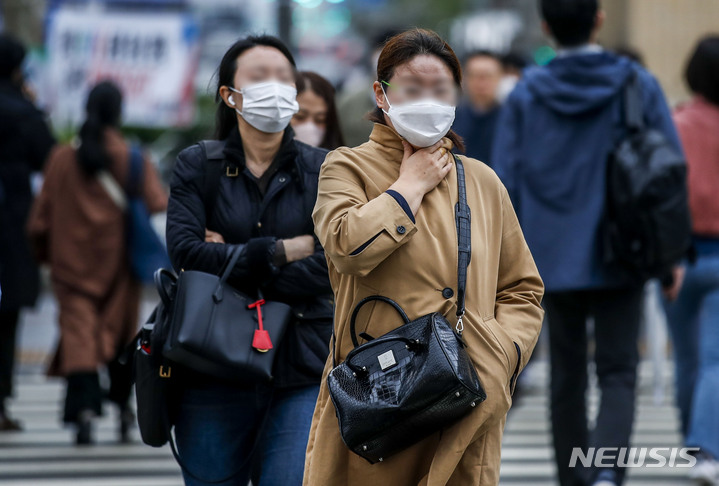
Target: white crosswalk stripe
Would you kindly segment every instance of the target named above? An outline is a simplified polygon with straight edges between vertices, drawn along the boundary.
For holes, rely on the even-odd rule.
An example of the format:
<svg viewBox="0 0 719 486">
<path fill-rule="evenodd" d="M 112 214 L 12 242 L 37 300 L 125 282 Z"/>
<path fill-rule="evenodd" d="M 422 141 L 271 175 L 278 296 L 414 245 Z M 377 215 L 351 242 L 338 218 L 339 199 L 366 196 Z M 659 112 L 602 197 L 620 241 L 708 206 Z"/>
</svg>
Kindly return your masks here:
<svg viewBox="0 0 719 486">
<path fill-rule="evenodd" d="M 39 375 L 20 375 L 16 378 L 16 399 L 10 406 L 11 414 L 23 423 L 24 429 L 21 433 L 0 433 L 0 486 L 179 486 L 183 484 L 180 471 L 168 447 L 152 448 L 141 443 L 137 430 L 133 430 L 133 444 L 118 444 L 117 411 L 109 404 L 105 406 L 105 416 L 100 418 L 95 429 L 97 444 L 90 447 L 78 447 L 74 445 L 74 431 L 70 428 L 63 428 L 60 419 L 64 389 L 62 380 L 45 378 Z"/>
<path fill-rule="evenodd" d="M 118 444 L 116 427 L 117 411 L 110 405 L 106 405 L 106 415 L 101 418 L 96 429 L 98 444 L 92 447 L 77 447 L 73 445 L 73 431 L 62 427 L 59 419 L 64 388 L 62 380 L 47 379 L 37 373 L 18 375 L 16 399 L 11 404 L 11 413 L 24 423 L 24 432 L 0 434 L 0 486 L 182 486 L 181 475 L 168 447 L 152 448 L 141 444 L 137 430 L 133 431 L 134 442 L 128 445 Z M 547 486 L 556 484 L 548 421 L 547 364 L 540 361 L 527 370 L 522 398 L 513 407 L 507 422 L 502 454 L 501 485 Z M 650 371 L 643 365 L 640 375 L 639 398 L 632 444 L 639 447 L 675 447 L 681 445 L 676 412 L 670 400 L 658 405 L 653 403 Z M 687 469 L 642 467 L 629 470 L 627 486 L 692 485 L 686 478 Z M 590 394 L 590 411 L 596 411 L 597 397 L 595 392 Z M 671 390 L 667 380 L 667 393 Z"/>
<path fill-rule="evenodd" d="M 501 485 L 542 486 L 552 486 L 556 484 L 549 418 L 548 379 L 548 362 L 532 362 L 532 368 L 528 368 L 522 384 L 524 393 L 511 410 L 506 425 L 502 451 Z M 671 373 L 664 376 L 666 403 L 654 404 L 653 376 L 649 361 L 641 364 L 635 425 L 630 445 L 638 447 L 682 447 L 677 413 L 672 401 Z M 651 486 L 670 485 L 675 486 L 694 485 L 687 478 L 687 468 L 645 467 L 629 468 L 625 486 Z M 598 394 L 593 386 L 589 394 L 589 414 L 595 416 L 598 404 Z M 663 369 L 668 373 L 671 367 L 668 363 Z"/>
</svg>

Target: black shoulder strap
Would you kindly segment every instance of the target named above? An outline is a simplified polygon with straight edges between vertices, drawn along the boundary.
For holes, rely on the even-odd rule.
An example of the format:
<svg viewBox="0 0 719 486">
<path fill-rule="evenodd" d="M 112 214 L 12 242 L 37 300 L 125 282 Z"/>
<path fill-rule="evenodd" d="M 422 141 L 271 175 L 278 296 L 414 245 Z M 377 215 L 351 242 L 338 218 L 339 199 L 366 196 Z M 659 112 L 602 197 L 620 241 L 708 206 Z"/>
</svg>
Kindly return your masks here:
<svg viewBox="0 0 719 486">
<path fill-rule="evenodd" d="M 460 335 L 463 330 L 463 324 L 462 319 L 465 312 L 465 301 L 468 265 L 471 259 L 471 212 L 467 202 L 465 175 L 463 164 L 457 155 L 454 156 L 456 163 L 458 190 L 458 201 L 455 208 L 455 216 L 457 229 L 458 243 L 458 277 L 457 300 L 457 309 L 456 314 L 458 318 L 456 329 Z"/>
<path fill-rule="evenodd" d="M 630 76 L 623 90 L 624 100 L 624 112 L 625 122 L 628 128 L 633 131 L 640 131 L 643 127 L 643 108 L 641 88 L 639 81 L 639 77 L 638 73 L 635 69 Z"/>
<path fill-rule="evenodd" d="M 205 140 L 198 143 L 203 149 L 205 159 L 202 192 L 202 197 L 205 208 L 206 222 L 209 223 L 210 217 L 214 211 L 216 199 L 219 189 L 222 173 L 224 169 L 224 151 L 225 142 L 216 140 Z"/>
<path fill-rule="evenodd" d="M 454 155 L 456 164 L 458 187 L 458 201 L 455 207 L 455 215 L 458 238 L 458 266 L 457 315 L 458 319 L 456 327 L 456 331 L 461 334 L 463 330 L 463 318 L 465 311 L 465 301 L 467 274 L 468 265 L 471 259 L 471 212 L 467 202 L 465 175 L 463 164 L 457 155 Z M 332 332 L 332 353 L 333 367 L 336 366 L 335 352 L 336 342 L 336 338 L 333 325 Z M 367 300 L 377 297 L 368 297 Z"/>
</svg>

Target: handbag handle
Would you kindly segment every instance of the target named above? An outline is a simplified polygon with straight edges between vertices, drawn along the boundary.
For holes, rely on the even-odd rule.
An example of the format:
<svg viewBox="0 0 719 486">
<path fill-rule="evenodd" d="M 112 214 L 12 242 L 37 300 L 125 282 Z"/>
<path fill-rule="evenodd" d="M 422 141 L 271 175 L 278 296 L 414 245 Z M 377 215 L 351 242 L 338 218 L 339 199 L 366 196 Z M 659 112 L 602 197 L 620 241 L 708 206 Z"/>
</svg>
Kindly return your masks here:
<svg viewBox="0 0 719 486">
<path fill-rule="evenodd" d="M 164 305 L 169 308 L 171 304 L 170 289 L 176 283 L 177 279 L 176 275 L 169 270 L 161 268 L 154 272 L 154 280 L 157 291 Z"/>
<path fill-rule="evenodd" d="M 361 308 L 364 305 L 368 302 L 376 300 L 386 302 L 395 308 L 402 318 L 405 324 L 409 323 L 410 320 L 402 308 L 393 300 L 387 297 L 379 295 L 371 295 L 361 300 L 356 306 L 351 316 L 350 325 L 350 331 L 351 337 L 354 347 L 360 346 L 356 334 L 356 319 Z"/>
<path fill-rule="evenodd" d="M 238 245 L 231 252 L 224 266 L 224 270 L 213 294 L 213 299 L 216 304 L 223 300 L 223 290 L 225 282 L 226 282 L 235 266 L 244 247 Z"/>
</svg>

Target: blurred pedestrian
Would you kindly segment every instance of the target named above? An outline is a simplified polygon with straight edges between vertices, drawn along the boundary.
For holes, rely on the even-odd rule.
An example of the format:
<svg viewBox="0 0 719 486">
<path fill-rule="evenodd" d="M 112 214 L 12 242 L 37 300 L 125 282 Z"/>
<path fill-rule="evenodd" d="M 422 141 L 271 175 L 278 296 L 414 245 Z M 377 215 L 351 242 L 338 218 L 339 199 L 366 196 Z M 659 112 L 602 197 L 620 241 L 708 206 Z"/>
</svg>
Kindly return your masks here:
<svg viewBox="0 0 719 486">
<path fill-rule="evenodd" d="M 338 111 L 343 131 L 343 136 L 348 146 L 356 146 L 366 141 L 372 129 L 372 124 L 367 118 L 368 113 L 375 107 L 374 94 L 368 87 L 373 81 L 379 55 L 386 41 L 400 31 L 393 28 L 383 30 L 373 38 L 370 51 L 357 71 L 363 73 L 354 76 L 345 83 L 337 99 Z"/>
<path fill-rule="evenodd" d="M 332 150 L 345 145 L 341 129 L 335 101 L 335 90 L 331 83 L 317 73 L 306 71 L 297 73 L 297 101 L 299 105 L 299 110 L 292 118 L 291 125 L 295 134 L 295 139 L 312 146 Z"/>
<path fill-rule="evenodd" d="M 137 331 L 140 284 L 133 275 L 129 265 L 126 238 L 126 217 L 116 198 L 124 198 L 122 187 L 127 192 L 130 163 L 130 147 L 119 130 L 122 110 L 122 94 L 112 82 L 101 82 L 90 91 L 86 106 L 86 118 L 79 133 L 79 146 L 64 145 L 55 149 L 48 160 L 42 189 L 32 209 L 28 229 L 40 261 L 49 264 L 54 291 L 59 305 L 60 338 L 48 374 L 66 377 L 67 385 L 63 421 L 76 426 L 76 444 L 89 444 L 93 442 L 93 420 L 102 413 L 103 392 L 100 385 L 98 369 L 106 364 L 111 384 L 106 398 L 118 405 L 120 441 L 128 441 L 128 429 L 135 419 L 128 404 L 131 390 L 129 370 L 117 362 L 117 357 Z M 151 162 L 145 159 L 140 193 L 151 213 L 166 210 L 167 195 Z M 113 178 L 118 194 L 112 194 L 101 180 L 104 176 Z"/>
<path fill-rule="evenodd" d="M 681 148 L 663 93 L 654 77 L 631 59 L 611 53 L 595 43 L 605 17 L 596 0 L 539 0 L 544 29 L 559 45 L 558 56 L 546 66 L 528 68 L 504 105 L 491 161 L 508 189 L 547 289 L 545 300 L 549 330 L 551 362 L 551 417 L 555 457 L 562 486 L 592 484 L 606 486 L 622 484 L 626 469 L 617 467 L 584 470 L 568 466 L 574 448 L 628 447 L 633 424 L 642 284 L 632 282 L 603 262 L 601 225 L 605 209 L 607 159 L 614 146 L 627 135 L 622 101 L 625 83 L 636 74 L 641 89 L 645 126 L 660 131 L 681 154 Z M 594 317 L 594 359 L 602 397 L 594 430 L 590 434 L 587 421 L 587 318 Z"/>
<path fill-rule="evenodd" d="M 302 480 L 307 439 L 331 336 L 333 299 L 323 250 L 313 235 L 312 208 L 316 199 L 318 174 L 327 151 L 295 141 L 289 122 L 298 109 L 295 62 L 288 48 L 277 37 L 252 35 L 230 46 L 220 64 L 216 95 L 217 107 L 216 140 L 192 146 L 179 154 L 172 181 L 167 224 L 168 248 L 175 268 L 220 274 L 228 255 L 238 249 L 242 253 L 227 282 L 247 295 L 256 296 L 260 290 L 265 299 L 283 302 L 293 307 L 293 318 L 278 350 L 272 384 L 231 382 L 188 369 L 182 371 L 175 428 L 178 448 L 186 464 L 185 481 L 186 485 L 206 485 L 188 474 L 209 480 L 235 475 L 226 484 L 246 485 L 252 468 L 251 457 L 256 456 L 261 472 L 255 485 L 299 485 Z M 217 173 L 212 191 L 206 190 L 206 173 Z M 222 174 L 209 170 L 216 162 Z"/>
<path fill-rule="evenodd" d="M 509 52 L 501 57 L 503 73 L 498 87 L 497 98 L 499 103 L 503 103 L 512 91 L 521 77 L 524 70 L 530 63 L 523 54 L 516 52 Z"/>
<path fill-rule="evenodd" d="M 466 100 L 457 107 L 453 128 L 463 139 L 465 143 L 467 156 L 481 161 L 491 166 L 491 153 L 495 130 L 499 116 L 500 108 L 498 97 L 498 89 L 502 78 L 503 72 L 501 61 L 497 55 L 487 51 L 477 51 L 469 54 L 464 61 L 463 68 L 464 79 L 463 84 Z"/>
<path fill-rule="evenodd" d="M 717 190 L 719 183 L 719 36 L 713 35 L 701 40 L 688 62 L 685 78 L 694 96 L 691 101 L 676 110 L 674 118 L 687 159 L 690 208 L 692 215 L 696 261 L 692 264 L 675 269 L 674 285 L 665 289 L 667 317 L 674 344 L 675 380 L 683 434 L 686 446 L 700 448 L 696 465 L 689 475 L 705 484 L 719 485 L 719 205 Z"/>
<path fill-rule="evenodd" d="M 413 320 L 435 310 L 455 322 L 458 302 L 457 231 L 454 209 L 458 199 L 458 178 L 452 148 L 462 149 L 461 139 L 451 129 L 461 84 L 461 66 L 451 47 L 434 32 L 414 28 L 389 39 L 379 57 L 374 90 L 376 107 L 370 116 L 375 125 L 368 141 L 355 148 L 342 147 L 330 153 L 322 167 L 318 197 L 313 215 L 318 236 L 327 253 L 331 279 L 336 298 L 334 358 L 340 364 L 354 347 L 349 328 L 350 315 L 360 300 L 375 293 L 395 300 Z M 304 484 L 330 486 L 379 485 L 498 485 L 502 434 L 516 378 L 528 362 L 539 334 L 543 312 L 540 305 L 543 287 L 507 195 L 497 176 L 482 163 L 464 157 L 468 205 L 472 208 L 472 236 L 472 255 L 467 274 L 467 295 L 463 338 L 488 398 L 456 424 L 430 436 L 374 466 L 345 446 L 341 438 L 336 413 L 326 386 L 321 388 L 309 441 Z M 392 306 L 381 303 L 358 315 L 357 325 L 364 333 L 378 338 L 402 323 Z M 325 367 L 325 379 L 333 360 Z"/>
<path fill-rule="evenodd" d="M 0 34 L 0 285 L 4 291 L 0 303 L 0 431 L 21 430 L 20 424 L 9 416 L 6 403 L 13 393 L 13 369 L 15 358 L 16 334 L 21 308 L 35 305 L 39 290 L 39 274 L 26 238 L 25 227 L 32 200 L 30 177 L 32 172 L 41 170 L 54 141 L 43 113 L 35 107 L 23 76 L 22 65 L 26 52 L 22 44 L 8 34 Z"/>
</svg>

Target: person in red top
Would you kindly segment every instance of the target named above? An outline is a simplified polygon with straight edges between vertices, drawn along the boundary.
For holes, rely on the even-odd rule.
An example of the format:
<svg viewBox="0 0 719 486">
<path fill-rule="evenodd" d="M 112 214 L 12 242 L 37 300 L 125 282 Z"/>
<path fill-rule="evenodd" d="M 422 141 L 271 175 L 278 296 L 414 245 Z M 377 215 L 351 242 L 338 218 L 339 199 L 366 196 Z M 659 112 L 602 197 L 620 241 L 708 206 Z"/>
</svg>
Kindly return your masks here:
<svg viewBox="0 0 719 486">
<path fill-rule="evenodd" d="M 689 193 L 697 258 L 695 264 L 675 269 L 675 284 L 665 291 L 667 316 L 674 341 L 677 397 L 685 443 L 689 447 L 698 447 L 697 462 L 690 472 L 691 477 L 705 484 L 719 485 L 719 353 L 719 198 L 717 194 L 719 187 L 719 36 L 713 35 L 700 41 L 686 68 L 686 80 L 695 97 L 674 113 L 674 119 L 687 159 Z"/>
</svg>

